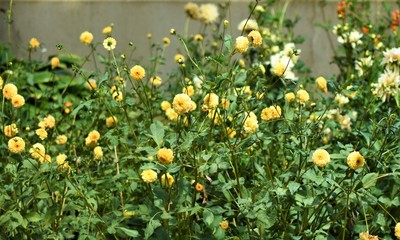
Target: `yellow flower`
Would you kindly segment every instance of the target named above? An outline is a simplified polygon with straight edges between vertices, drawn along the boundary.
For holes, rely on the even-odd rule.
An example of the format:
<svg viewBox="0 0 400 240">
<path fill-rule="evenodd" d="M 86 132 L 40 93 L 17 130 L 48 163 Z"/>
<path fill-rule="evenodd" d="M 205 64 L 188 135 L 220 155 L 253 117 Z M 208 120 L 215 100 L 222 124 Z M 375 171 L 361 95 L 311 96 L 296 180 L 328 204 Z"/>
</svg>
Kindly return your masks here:
<svg viewBox="0 0 400 240">
<path fill-rule="evenodd" d="M 110 128 L 110 127 L 114 127 L 116 126 L 118 121 L 116 117 L 115 116 L 111 116 L 107 118 L 106 121 L 106 126 Z"/>
<path fill-rule="evenodd" d="M 103 158 L 103 152 L 101 147 L 100 146 L 96 146 L 93 151 L 94 157 L 96 160 L 99 160 Z"/>
<path fill-rule="evenodd" d="M 113 95 L 112 93 L 112 97 L 116 102 L 120 102 L 123 101 L 123 95 L 121 91 L 114 91 Z"/>
<path fill-rule="evenodd" d="M 245 53 L 247 51 L 249 43 L 249 41 L 246 37 L 242 36 L 240 36 L 236 38 L 236 42 L 235 47 L 236 51 L 240 53 Z"/>
<path fill-rule="evenodd" d="M 248 34 L 248 39 L 253 47 L 258 47 L 262 45 L 262 37 L 260 33 L 258 31 L 254 30 L 252 31 Z"/>
<path fill-rule="evenodd" d="M 124 210 L 123 212 L 123 216 L 126 217 L 131 217 L 135 215 L 135 212 L 134 211 L 130 211 Z"/>
<path fill-rule="evenodd" d="M 157 151 L 157 157 L 161 163 L 165 164 L 169 164 L 170 163 L 173 161 L 174 157 L 172 149 L 166 148 L 162 148 Z"/>
<path fill-rule="evenodd" d="M 204 105 L 206 105 L 209 109 L 213 109 L 217 107 L 219 103 L 219 99 L 218 95 L 217 95 L 214 93 L 210 93 L 205 96 L 203 102 L 204 100 Z"/>
<path fill-rule="evenodd" d="M 32 147 L 31 149 L 30 147 L 29 153 L 31 154 L 32 158 L 37 159 L 43 158 L 45 155 L 45 147 L 40 143 L 35 143 Z"/>
<path fill-rule="evenodd" d="M 244 127 L 245 132 L 249 134 L 256 132 L 256 131 L 258 128 L 258 123 L 257 116 L 252 112 L 249 112 L 245 118 Z"/>
<path fill-rule="evenodd" d="M 199 42 L 203 41 L 203 36 L 201 34 L 197 34 L 194 36 L 194 40 L 198 42 Z"/>
<path fill-rule="evenodd" d="M 162 101 L 161 105 L 161 109 L 164 111 L 165 111 L 171 108 L 171 104 L 167 101 Z"/>
<path fill-rule="evenodd" d="M 9 83 L 5 85 L 3 89 L 3 94 L 4 98 L 8 99 L 6 100 L 11 100 L 12 98 L 13 97 L 18 94 L 18 88 L 13 84 Z"/>
<path fill-rule="evenodd" d="M 400 223 L 399 221 L 396 225 L 394 231 L 395 229 L 395 233 L 394 233 L 397 239 L 400 239 Z"/>
<path fill-rule="evenodd" d="M 170 39 L 168 37 L 164 37 L 163 40 L 164 45 L 166 46 L 170 45 Z"/>
<path fill-rule="evenodd" d="M 161 177 L 161 182 L 163 186 L 167 187 L 171 187 L 172 185 L 175 181 L 173 177 L 173 176 L 168 173 L 164 174 Z"/>
<path fill-rule="evenodd" d="M 168 108 L 170 109 L 167 109 L 165 113 L 169 120 L 175 122 L 177 122 L 179 118 L 178 112 L 177 114 L 173 108 Z"/>
<path fill-rule="evenodd" d="M 245 32 L 249 32 L 253 30 L 258 30 L 259 28 L 256 20 L 252 19 L 247 19 L 247 18 L 243 20 L 238 24 L 238 29 L 240 32 L 244 30 Z"/>
<path fill-rule="evenodd" d="M 95 147 L 95 144 L 96 146 L 98 140 L 99 140 L 101 136 L 99 132 L 96 130 L 94 130 L 90 132 L 85 140 L 85 142 L 86 146 L 91 147 Z"/>
<path fill-rule="evenodd" d="M 313 163 L 319 167 L 323 167 L 327 165 L 330 161 L 330 156 L 328 152 L 324 149 L 319 149 L 315 150 L 312 156 L 312 159 Z"/>
<path fill-rule="evenodd" d="M 114 79 L 117 83 L 122 84 L 126 83 L 125 82 L 124 78 L 119 76 L 116 76 Z"/>
<path fill-rule="evenodd" d="M 51 156 L 47 154 L 43 157 L 41 157 L 37 160 L 42 164 L 46 162 L 51 163 L 52 161 Z"/>
<path fill-rule="evenodd" d="M 285 62 L 279 61 L 277 62 L 272 66 L 271 71 L 274 74 L 279 77 L 283 76 L 283 75 L 285 72 L 287 64 L 283 63 Z"/>
<path fill-rule="evenodd" d="M 160 86 L 162 82 L 162 81 L 161 77 L 157 76 L 150 78 L 150 82 L 151 82 L 153 86 Z"/>
<path fill-rule="evenodd" d="M 51 115 L 50 114 L 44 118 L 43 121 L 39 122 L 38 126 L 41 128 L 45 128 L 43 129 L 50 128 L 54 128 L 55 126 L 55 118 Z"/>
<path fill-rule="evenodd" d="M 3 87 L 4 81 L 2 77 L 0 75 L 0 91 Z"/>
<path fill-rule="evenodd" d="M 112 26 L 107 26 L 103 28 L 102 32 L 104 35 L 108 35 L 112 33 Z"/>
<path fill-rule="evenodd" d="M 22 107 L 25 103 L 25 101 L 24 97 L 18 94 L 16 94 L 16 95 L 12 97 L 11 102 L 13 107 L 18 108 Z"/>
<path fill-rule="evenodd" d="M 365 158 L 357 151 L 353 151 L 355 152 L 350 153 L 347 158 L 347 163 L 348 165 L 351 169 L 356 170 L 360 168 L 364 165 L 365 161 Z"/>
<path fill-rule="evenodd" d="M 224 220 L 225 221 L 220 222 L 220 224 L 219 224 L 221 228 L 221 229 L 225 230 L 229 228 L 229 224 L 228 221 Z"/>
<path fill-rule="evenodd" d="M 29 47 L 32 49 L 37 49 L 40 45 L 40 41 L 39 43 L 38 39 L 34 38 L 31 38 L 29 42 Z"/>
<path fill-rule="evenodd" d="M 108 51 L 112 51 L 111 50 L 115 49 L 117 43 L 115 39 L 111 37 L 106 38 L 103 42 L 103 44 L 104 48 Z"/>
<path fill-rule="evenodd" d="M 18 132 L 18 128 L 17 128 L 16 124 L 11 124 L 4 127 L 4 134 L 5 136 L 10 138 L 15 136 Z"/>
<path fill-rule="evenodd" d="M 319 89 L 325 93 L 329 92 L 328 91 L 327 84 L 327 80 L 323 77 L 322 76 L 318 77 L 315 81 L 318 89 Z"/>
<path fill-rule="evenodd" d="M 176 54 L 174 57 L 175 62 L 180 63 L 178 64 L 183 64 L 185 60 L 185 57 L 181 54 Z"/>
<path fill-rule="evenodd" d="M 136 65 L 130 69 L 130 76 L 135 80 L 140 80 L 144 78 L 145 76 L 145 69 L 139 65 Z"/>
<path fill-rule="evenodd" d="M 267 121 L 275 119 L 280 117 L 281 115 L 281 110 L 280 106 L 271 106 L 267 108 L 264 108 L 261 113 L 261 119 L 265 121 Z"/>
<path fill-rule="evenodd" d="M 235 137 L 236 133 L 236 131 L 235 130 L 228 127 L 227 126 L 226 131 L 227 135 L 229 139 L 231 139 Z"/>
<path fill-rule="evenodd" d="M 189 1 L 184 7 L 186 14 L 191 18 L 197 20 L 200 18 L 200 9 L 198 5 L 194 3 L 190 2 Z"/>
<path fill-rule="evenodd" d="M 302 89 L 297 91 L 297 95 L 298 101 L 302 104 L 306 103 L 309 99 L 309 95 L 307 91 Z"/>
<path fill-rule="evenodd" d="M 202 184 L 198 183 L 196 183 L 195 187 L 196 191 L 200 192 L 203 191 L 204 187 Z"/>
<path fill-rule="evenodd" d="M 219 16 L 218 7 L 214 4 L 202 4 L 199 9 L 199 19 L 206 24 L 211 24 L 217 21 L 217 20 Z"/>
<path fill-rule="evenodd" d="M 59 165 L 63 165 L 65 161 L 67 158 L 68 157 L 64 154 L 59 154 L 56 158 L 56 163 Z"/>
<path fill-rule="evenodd" d="M 182 89 L 182 93 L 184 93 L 188 95 L 189 96 L 193 96 L 195 92 L 194 87 L 192 85 L 188 85 L 190 86 L 185 87 Z"/>
<path fill-rule="evenodd" d="M 141 176 L 142 180 L 146 183 L 152 183 L 156 181 L 157 179 L 157 173 L 154 171 L 150 169 L 147 169 L 142 171 Z"/>
<path fill-rule="evenodd" d="M 35 133 L 36 133 L 37 137 L 38 135 L 40 139 L 43 140 L 47 138 L 48 136 L 48 134 L 46 130 L 42 128 L 38 128 L 40 129 L 37 129 Z"/>
<path fill-rule="evenodd" d="M 230 105 L 230 101 L 228 99 L 224 98 L 222 98 L 220 103 L 223 109 L 227 110 L 228 109 Z"/>
<path fill-rule="evenodd" d="M 289 102 L 293 102 L 295 99 L 295 94 L 292 92 L 288 92 L 290 93 L 285 94 L 285 100 Z"/>
<path fill-rule="evenodd" d="M 53 59 L 52 57 L 50 61 L 51 65 L 51 69 L 53 69 L 57 67 L 58 65 L 59 67 L 60 61 L 58 57 L 53 57 Z"/>
<path fill-rule="evenodd" d="M 379 237 L 378 236 L 370 235 L 368 231 L 366 232 L 361 232 L 359 235 L 359 240 L 379 240 Z"/>
<path fill-rule="evenodd" d="M 97 88 L 97 83 L 95 79 L 88 79 L 88 82 L 86 84 L 86 88 L 89 90 L 93 90 Z"/>
<path fill-rule="evenodd" d="M 80 38 L 80 40 L 83 44 L 88 45 L 92 43 L 93 39 L 93 34 L 87 31 L 83 31 L 85 32 L 81 33 Z"/>
<path fill-rule="evenodd" d="M 13 153 L 21 153 L 25 148 L 25 143 L 23 139 L 19 137 L 13 137 L 15 138 L 11 138 L 8 142 L 8 149 Z"/>
<path fill-rule="evenodd" d="M 190 97 L 186 94 L 181 93 L 183 94 L 178 94 L 174 97 L 172 105 L 174 110 L 177 114 L 182 115 L 193 110 L 194 110 L 192 101 Z"/>
<path fill-rule="evenodd" d="M 58 135 L 55 141 L 57 145 L 62 145 L 66 143 L 68 139 L 67 140 L 67 136 L 63 135 Z"/>
</svg>

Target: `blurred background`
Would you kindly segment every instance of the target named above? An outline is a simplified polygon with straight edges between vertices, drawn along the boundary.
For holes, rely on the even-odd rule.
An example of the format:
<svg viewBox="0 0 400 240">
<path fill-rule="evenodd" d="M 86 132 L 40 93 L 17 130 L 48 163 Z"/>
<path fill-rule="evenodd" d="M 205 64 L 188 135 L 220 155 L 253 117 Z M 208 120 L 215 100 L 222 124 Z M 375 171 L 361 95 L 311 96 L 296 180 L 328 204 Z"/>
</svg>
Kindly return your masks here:
<svg viewBox="0 0 400 240">
<path fill-rule="evenodd" d="M 30 38 L 35 37 L 46 47 L 33 57 L 45 60 L 50 56 L 58 53 L 56 44 L 62 44 L 65 50 L 83 56 L 89 53 L 90 49 L 79 41 L 80 34 L 84 31 L 88 31 L 94 34 L 94 42 L 102 42 L 104 38 L 102 30 L 106 25 L 114 24 L 113 36 L 117 41 L 116 53 L 130 53 L 128 42 L 132 42 L 136 48 L 134 58 L 144 61 L 148 61 L 149 53 L 149 40 L 146 34 L 151 33 L 153 42 L 162 42 L 162 37 L 170 37 L 171 45 L 166 51 L 166 65 L 160 71 L 168 71 L 168 61 L 173 62 L 173 57 L 180 46 L 176 38 L 169 35 L 169 31 L 172 27 L 179 33 L 183 34 L 186 18 L 184 7 L 188 1 L 178 0 L 13 0 L 11 32 L 12 49 L 20 58 L 28 55 L 27 48 Z M 305 39 L 303 44 L 296 46 L 302 50 L 300 58 L 311 70 L 313 76 L 334 74 L 337 70 L 330 62 L 332 58 L 332 48 L 336 43 L 336 38 L 331 32 L 327 34 L 318 24 L 331 22 L 331 26 L 338 22 L 336 14 L 337 1 L 303 0 L 291 0 L 285 17 L 292 19 L 299 17 L 300 19 L 295 29 L 297 35 L 302 35 Z M 230 22 L 231 31 L 234 39 L 241 34 L 236 26 L 249 15 L 249 0 L 218 1 L 191 1 L 197 3 L 216 3 L 220 4 L 229 2 L 231 15 L 225 16 Z M 1 15 L 0 30 L 0 42 L 7 42 L 7 23 L 6 12 L 9 8 L 10 0 L 0 0 Z M 371 17 L 378 15 L 382 12 L 381 1 L 372 1 L 375 11 L 371 13 Z M 191 20 L 189 34 L 196 34 L 200 29 L 200 24 Z M 101 47 L 99 51 L 107 52 Z M 285 1 L 277 1 L 279 5 Z"/>
</svg>

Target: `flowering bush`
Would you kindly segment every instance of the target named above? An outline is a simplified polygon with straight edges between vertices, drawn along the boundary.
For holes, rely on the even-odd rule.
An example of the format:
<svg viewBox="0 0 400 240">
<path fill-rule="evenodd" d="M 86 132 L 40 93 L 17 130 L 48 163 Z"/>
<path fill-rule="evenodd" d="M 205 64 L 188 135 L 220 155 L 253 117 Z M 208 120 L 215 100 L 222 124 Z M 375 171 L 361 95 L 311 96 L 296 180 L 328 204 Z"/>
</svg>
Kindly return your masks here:
<svg viewBox="0 0 400 240">
<path fill-rule="evenodd" d="M 276 12 L 276 1 L 270 0 L 262 4 L 257 1 L 249 5 L 250 16 L 237 26 L 241 34 L 237 36 L 229 35 L 231 23 L 223 19 L 229 6 L 223 5 L 187 3 L 184 7 L 187 17 L 185 32 L 180 33 L 173 29 L 159 44 L 148 34 L 152 55 L 147 66 L 123 53 L 118 53 L 118 41 L 113 34 L 113 26 L 105 26 L 101 37 L 86 30 L 76 39 L 90 49 L 90 55 L 81 57 L 68 52 L 60 44 L 58 54 L 45 62 L 35 60 L 35 52 L 42 46 L 38 39 L 32 38 L 27 47 L 29 60 L 17 60 L 5 47 L 0 80 L 3 98 L 1 112 L 2 139 L 1 152 L 0 228 L 4 238 L 106 239 L 111 238 L 157 239 L 379 239 L 400 238 L 399 217 L 399 147 L 399 76 L 400 52 L 398 44 L 399 11 L 388 10 L 387 16 L 374 25 L 364 14 L 369 10 L 368 4 L 341 0 L 337 10 L 339 23 L 332 28 L 340 46 L 333 57 L 340 73 L 333 76 L 311 76 L 301 60 L 301 50 L 295 46 L 304 39 L 294 36 L 293 30 L 296 22 L 285 17 L 286 3 Z M 182 45 L 172 60 L 165 59 L 164 54 L 172 40 Z M 173 61 L 177 65 L 168 74 L 157 69 L 167 61 Z M 189 34 L 191 21 L 201 21 L 202 32 Z M 89 59 L 94 65 L 94 71 L 86 66 Z"/>
</svg>

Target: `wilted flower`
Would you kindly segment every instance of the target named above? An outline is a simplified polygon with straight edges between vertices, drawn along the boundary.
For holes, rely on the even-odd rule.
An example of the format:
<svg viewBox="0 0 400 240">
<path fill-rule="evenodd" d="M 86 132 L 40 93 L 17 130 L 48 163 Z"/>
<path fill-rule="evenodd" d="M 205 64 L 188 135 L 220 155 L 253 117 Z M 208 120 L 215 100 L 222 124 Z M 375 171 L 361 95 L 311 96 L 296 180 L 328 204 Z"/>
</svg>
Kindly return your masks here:
<svg viewBox="0 0 400 240">
<path fill-rule="evenodd" d="M 330 154 L 324 149 L 318 149 L 316 150 L 315 150 L 312 156 L 312 160 L 315 165 L 319 167 L 323 167 L 327 165 L 330 161 Z"/>
<path fill-rule="evenodd" d="M 157 173 L 154 171 L 150 169 L 147 169 L 142 171 L 141 176 L 142 180 L 146 183 L 152 183 L 156 181 L 157 179 Z"/>
<path fill-rule="evenodd" d="M 8 149 L 13 153 L 17 154 L 23 152 L 25 148 L 25 143 L 23 139 L 19 137 L 13 137 L 15 138 L 11 138 L 8 142 Z"/>
<path fill-rule="evenodd" d="M 244 53 L 247 52 L 249 43 L 249 41 L 246 37 L 242 36 L 240 36 L 236 38 L 236 42 L 235 47 L 236 51 L 240 53 Z"/>
<path fill-rule="evenodd" d="M 165 164 L 169 164 L 170 163 L 173 161 L 174 157 L 172 149 L 166 148 L 162 148 L 157 151 L 157 157 L 161 163 Z"/>
<path fill-rule="evenodd" d="M 190 2 L 186 4 L 184 8 L 186 13 L 189 17 L 193 19 L 198 20 L 200 16 L 200 9 L 198 5 L 194 3 Z"/>
<path fill-rule="evenodd" d="M 85 32 L 81 33 L 80 38 L 80 40 L 83 44 L 88 45 L 92 43 L 93 39 L 93 34 L 87 31 L 83 31 Z"/>
<path fill-rule="evenodd" d="M 115 39 L 111 37 L 106 38 L 103 42 L 103 45 L 106 50 L 110 51 L 114 49 L 115 49 L 116 45 L 116 43 L 117 43 Z"/>
<path fill-rule="evenodd" d="M 364 165 L 365 161 L 364 157 L 357 151 L 353 151 L 355 152 L 350 153 L 347 158 L 347 162 L 348 166 L 354 170 L 356 170 L 360 168 Z"/>
</svg>

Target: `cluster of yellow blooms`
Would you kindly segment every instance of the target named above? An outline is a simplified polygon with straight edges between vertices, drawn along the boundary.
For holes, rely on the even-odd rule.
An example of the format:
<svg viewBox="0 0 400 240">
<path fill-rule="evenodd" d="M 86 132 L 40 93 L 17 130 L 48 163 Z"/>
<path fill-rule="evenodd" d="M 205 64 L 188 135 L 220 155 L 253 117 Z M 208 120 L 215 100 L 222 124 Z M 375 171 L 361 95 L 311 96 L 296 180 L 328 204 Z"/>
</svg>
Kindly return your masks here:
<svg viewBox="0 0 400 240">
<path fill-rule="evenodd" d="M 318 149 L 313 152 L 312 156 L 312 160 L 315 165 L 319 167 L 323 167 L 330 163 L 330 154 L 324 149 Z M 360 168 L 362 168 L 365 163 L 365 159 L 358 151 L 354 151 L 349 154 L 347 158 L 347 164 L 351 169 L 356 170 Z"/>
<path fill-rule="evenodd" d="M 253 47 L 258 47 L 262 45 L 262 37 L 260 33 L 258 31 L 254 30 L 249 33 L 247 38 L 243 36 L 236 37 L 235 50 L 240 53 L 244 53 L 247 52 L 249 46 L 249 42 Z"/>
<path fill-rule="evenodd" d="M 18 89 L 14 84 L 10 83 L 7 84 L 3 86 L 3 97 L 8 100 L 10 100 L 13 107 L 18 108 L 22 107 L 25 103 L 25 100 L 23 96 L 19 94 L 18 93 Z M 3 81 L 1 78 L 1 82 Z"/>
</svg>

